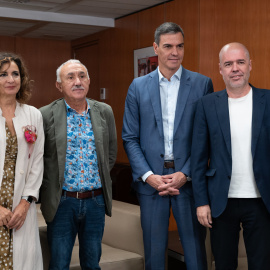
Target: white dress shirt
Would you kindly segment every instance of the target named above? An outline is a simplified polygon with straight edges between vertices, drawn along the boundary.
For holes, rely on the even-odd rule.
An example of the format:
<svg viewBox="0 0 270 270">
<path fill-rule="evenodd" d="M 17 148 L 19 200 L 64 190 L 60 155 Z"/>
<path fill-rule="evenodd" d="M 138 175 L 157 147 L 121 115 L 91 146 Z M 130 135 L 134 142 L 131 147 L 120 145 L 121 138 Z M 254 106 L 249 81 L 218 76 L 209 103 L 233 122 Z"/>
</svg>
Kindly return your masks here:
<svg viewBox="0 0 270 270">
<path fill-rule="evenodd" d="M 173 76 L 169 80 L 164 77 L 161 73 L 158 66 L 160 93 L 161 106 L 163 123 L 164 141 L 165 151 L 164 160 L 174 160 L 173 149 L 173 138 L 174 126 L 175 114 L 177 102 L 178 94 L 180 86 L 180 82 L 182 71 L 182 65 Z M 142 176 L 142 180 L 145 181 L 149 175 L 153 174 L 153 171 L 148 171 Z"/>
</svg>

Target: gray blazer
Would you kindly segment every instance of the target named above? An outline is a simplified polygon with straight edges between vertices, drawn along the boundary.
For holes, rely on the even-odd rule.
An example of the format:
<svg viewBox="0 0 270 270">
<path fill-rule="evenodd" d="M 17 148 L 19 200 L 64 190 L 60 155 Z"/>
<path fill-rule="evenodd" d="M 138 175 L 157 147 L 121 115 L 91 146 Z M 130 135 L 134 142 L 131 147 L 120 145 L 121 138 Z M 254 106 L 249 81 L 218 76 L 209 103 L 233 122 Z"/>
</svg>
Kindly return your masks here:
<svg viewBox="0 0 270 270">
<path fill-rule="evenodd" d="M 40 192 L 41 206 L 41 210 L 44 217 L 47 222 L 51 222 L 55 216 L 61 197 L 64 178 L 67 142 L 67 119 L 65 102 L 63 98 L 61 98 L 44 107 L 40 108 L 43 118 L 45 136 L 44 157 L 44 171 L 43 180 Z M 117 154 L 117 139 L 115 123 L 113 112 L 109 105 L 94 100 L 88 99 L 90 106 L 90 115 L 94 133 L 99 169 L 103 190 L 106 208 L 106 214 L 111 216 L 112 198 L 112 188 L 110 175 L 110 171 L 114 165 Z"/>
</svg>

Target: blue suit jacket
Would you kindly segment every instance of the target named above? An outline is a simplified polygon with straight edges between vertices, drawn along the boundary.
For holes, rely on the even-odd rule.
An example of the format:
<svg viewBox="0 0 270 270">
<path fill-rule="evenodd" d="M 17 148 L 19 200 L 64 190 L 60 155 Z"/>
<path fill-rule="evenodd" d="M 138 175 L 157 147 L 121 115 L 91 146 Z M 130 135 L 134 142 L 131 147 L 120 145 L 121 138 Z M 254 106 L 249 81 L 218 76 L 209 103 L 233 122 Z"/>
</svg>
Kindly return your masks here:
<svg viewBox="0 0 270 270">
<path fill-rule="evenodd" d="M 232 169 L 231 140 L 227 91 L 223 90 L 212 94 L 202 98 L 198 103 L 194 124 L 192 152 L 191 159 L 193 189 L 196 207 L 209 204 L 211 208 L 212 216 L 217 217 L 223 212 L 227 204 L 228 194 Z M 252 137 L 251 149 L 253 160 L 253 168 L 255 179 L 263 200 L 270 213 L 270 91 L 265 89 L 258 89 L 252 86 L 253 93 Z"/>
<path fill-rule="evenodd" d="M 122 135 L 124 146 L 132 168 L 133 176 L 133 186 L 137 192 L 144 194 L 153 194 L 156 190 L 141 180 L 141 176 L 148 171 L 152 170 L 154 174 L 162 175 L 164 163 L 164 137 L 160 96 L 158 71 L 156 70 L 147 75 L 134 79 L 129 88 L 125 104 L 125 109 Z M 176 109 L 174 127 L 173 147 L 175 166 L 175 170 L 190 175 L 190 159 L 192 130 L 196 104 L 198 99 L 207 94 L 214 91 L 211 79 L 200 74 L 189 71 L 183 68 L 181 77 Z"/>
</svg>

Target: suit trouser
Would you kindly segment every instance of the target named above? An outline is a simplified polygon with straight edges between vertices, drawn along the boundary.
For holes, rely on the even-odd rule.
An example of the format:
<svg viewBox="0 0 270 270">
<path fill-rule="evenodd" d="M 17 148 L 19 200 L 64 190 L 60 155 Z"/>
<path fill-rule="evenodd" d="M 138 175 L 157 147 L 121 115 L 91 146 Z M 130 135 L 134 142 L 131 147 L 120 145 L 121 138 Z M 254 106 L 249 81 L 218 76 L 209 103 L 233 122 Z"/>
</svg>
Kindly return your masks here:
<svg viewBox="0 0 270 270">
<path fill-rule="evenodd" d="M 173 214 L 177 223 L 178 231 L 184 251 L 184 256 L 186 264 L 188 270 L 203 270 L 207 269 L 206 255 L 205 250 L 205 239 L 206 233 L 205 228 L 200 225 L 197 219 L 195 209 L 191 182 L 187 182 L 180 190 L 180 194 L 176 196 L 165 196 L 161 197 L 157 192 L 151 195 L 137 194 L 139 200 L 141 211 L 141 221 L 143 232 L 145 255 L 145 270 L 165 270 L 165 254 L 167 249 L 168 239 L 168 231 L 170 212 L 170 207 L 172 207 Z M 171 169 L 164 169 L 164 174 L 169 174 L 175 172 Z"/>
<path fill-rule="evenodd" d="M 226 210 L 218 217 L 213 219 L 213 225 L 211 230 L 211 241 L 212 249 L 215 259 L 216 270 L 233 270 L 237 269 L 238 259 L 238 250 L 240 225 L 242 223 L 244 240 L 248 259 L 248 270 L 270 270 L 270 250 L 269 246 L 270 240 L 270 215 L 261 198 L 247 199 L 240 199 L 232 198 L 228 200 Z"/>
</svg>

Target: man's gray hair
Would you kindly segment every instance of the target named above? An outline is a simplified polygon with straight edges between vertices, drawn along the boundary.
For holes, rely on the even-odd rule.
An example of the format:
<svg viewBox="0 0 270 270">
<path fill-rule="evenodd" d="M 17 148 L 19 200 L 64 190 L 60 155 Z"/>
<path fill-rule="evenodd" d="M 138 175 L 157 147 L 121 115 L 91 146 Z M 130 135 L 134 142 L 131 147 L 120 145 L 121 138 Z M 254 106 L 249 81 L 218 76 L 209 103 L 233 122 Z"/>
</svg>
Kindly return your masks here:
<svg viewBox="0 0 270 270">
<path fill-rule="evenodd" d="M 76 63 L 81 65 L 86 69 L 87 73 L 87 76 L 89 80 L 89 76 L 88 71 L 85 65 L 82 64 L 79 60 L 75 59 L 71 59 L 67 61 L 58 67 L 56 71 L 57 82 L 61 83 L 61 80 L 60 75 L 62 67 L 66 64 L 71 63 Z"/>
<path fill-rule="evenodd" d="M 165 22 L 157 28 L 154 35 L 155 41 L 155 42 L 158 46 L 160 41 L 160 36 L 164 34 L 174 34 L 181 33 L 184 39 L 184 32 L 182 28 L 177 24 L 172 22 Z"/>
</svg>

